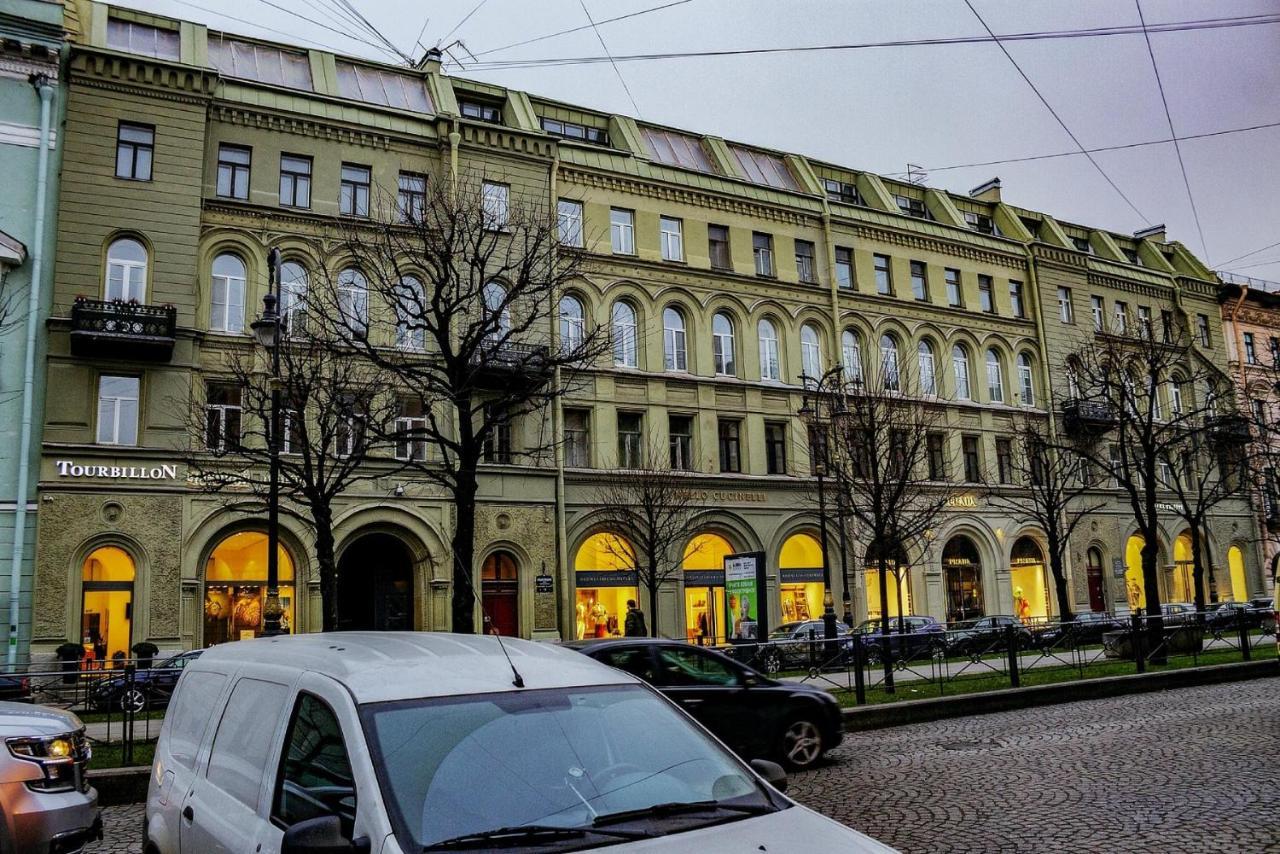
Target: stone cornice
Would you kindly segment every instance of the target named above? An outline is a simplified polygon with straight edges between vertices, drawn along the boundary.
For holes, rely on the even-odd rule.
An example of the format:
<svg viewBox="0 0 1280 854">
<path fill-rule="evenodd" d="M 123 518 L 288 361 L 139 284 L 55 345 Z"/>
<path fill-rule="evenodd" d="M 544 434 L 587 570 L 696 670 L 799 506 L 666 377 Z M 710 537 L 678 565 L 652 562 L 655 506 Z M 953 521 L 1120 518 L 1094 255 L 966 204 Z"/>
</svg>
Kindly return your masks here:
<svg viewBox="0 0 1280 854">
<path fill-rule="evenodd" d="M 210 108 L 210 117 L 221 123 L 311 137 L 327 141 L 340 142 L 374 148 L 389 149 L 394 141 L 421 142 L 421 138 L 415 140 L 409 136 L 353 127 L 349 125 L 327 122 L 296 114 L 271 113 L 226 103 L 215 103 Z"/>
<path fill-rule="evenodd" d="M 8 54 L 0 55 L 0 78 L 8 78 L 26 81 L 33 75 L 43 74 L 55 82 L 59 79 L 59 72 L 56 54 L 51 54 L 45 57 L 37 57 L 26 54 Z"/>
<path fill-rule="evenodd" d="M 932 252 L 984 263 L 993 264 L 1011 269 L 1026 270 L 1025 255 L 1009 253 L 1002 253 L 959 242 L 949 241 L 943 238 L 864 223 L 855 223 L 851 225 L 855 236 L 927 252 Z"/>
<path fill-rule="evenodd" d="M 1088 256 L 1084 253 L 1073 250 L 1042 243 L 1034 243 L 1031 248 L 1037 263 L 1049 266 L 1055 266 L 1077 272 L 1084 272 L 1088 266 Z"/>
<path fill-rule="evenodd" d="M 490 124 L 463 121 L 458 124 L 462 146 L 501 151 L 505 154 L 545 161 L 548 165 L 555 155 L 555 142 L 548 137 L 531 134 L 516 129 Z"/>
<path fill-rule="evenodd" d="M 1157 284 L 1118 277 L 1099 270 L 1089 269 L 1087 273 L 1087 283 L 1091 286 L 1110 288 L 1159 299 L 1171 298 L 1173 285 L 1171 281 L 1162 287 Z"/>
<path fill-rule="evenodd" d="M 69 65 L 71 79 L 75 84 L 149 97 L 193 103 L 207 103 L 213 94 L 218 75 L 212 70 L 190 66 L 165 63 L 127 55 L 79 49 L 73 52 Z"/>
</svg>

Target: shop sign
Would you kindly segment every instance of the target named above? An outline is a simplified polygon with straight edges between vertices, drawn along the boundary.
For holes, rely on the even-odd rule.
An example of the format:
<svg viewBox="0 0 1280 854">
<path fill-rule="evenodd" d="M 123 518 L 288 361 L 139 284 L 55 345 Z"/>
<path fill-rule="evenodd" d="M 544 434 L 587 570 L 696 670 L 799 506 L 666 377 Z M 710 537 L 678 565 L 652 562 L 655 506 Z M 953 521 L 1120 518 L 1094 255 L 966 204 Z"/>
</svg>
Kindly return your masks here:
<svg viewBox="0 0 1280 854">
<path fill-rule="evenodd" d="M 816 568 L 802 568 L 780 569 L 780 581 L 787 584 L 810 583 L 823 583 L 823 570 L 820 567 Z M 869 569 L 876 569 L 873 566 Z"/>
<path fill-rule="evenodd" d="M 577 588 L 630 587 L 638 587 L 638 573 L 634 571 L 580 571 L 575 571 L 575 584 Z"/>
<path fill-rule="evenodd" d="M 726 504 L 759 503 L 767 503 L 769 497 L 763 492 L 728 490 L 690 490 L 686 495 L 694 503 Z"/>
<path fill-rule="evenodd" d="M 946 506 L 950 508 L 975 509 L 979 507 L 979 500 L 977 496 L 973 494 L 961 494 L 950 496 L 946 501 Z"/>
<path fill-rule="evenodd" d="M 1126 571 L 1124 563 L 1122 559 L 1117 557 L 1118 558 L 1113 558 L 1113 576 L 1118 579 L 1123 579 Z"/>
<path fill-rule="evenodd" d="M 131 465 L 127 466 L 113 465 L 81 464 L 68 460 L 57 460 L 55 464 L 59 477 L 84 478 L 103 478 L 117 480 L 173 480 L 178 478 L 178 468 L 176 464 L 163 464 L 152 466 Z"/>
<path fill-rule="evenodd" d="M 726 634 L 732 641 L 754 641 L 767 636 L 765 560 L 762 552 L 727 555 L 724 560 L 725 610 L 728 620 Z"/>
<path fill-rule="evenodd" d="M 685 570 L 683 574 L 685 587 L 722 587 L 725 583 L 725 574 L 723 570 Z"/>
<path fill-rule="evenodd" d="M 544 574 L 535 576 L 535 592 L 539 594 L 550 594 L 554 592 L 554 585 L 552 576 Z"/>
</svg>

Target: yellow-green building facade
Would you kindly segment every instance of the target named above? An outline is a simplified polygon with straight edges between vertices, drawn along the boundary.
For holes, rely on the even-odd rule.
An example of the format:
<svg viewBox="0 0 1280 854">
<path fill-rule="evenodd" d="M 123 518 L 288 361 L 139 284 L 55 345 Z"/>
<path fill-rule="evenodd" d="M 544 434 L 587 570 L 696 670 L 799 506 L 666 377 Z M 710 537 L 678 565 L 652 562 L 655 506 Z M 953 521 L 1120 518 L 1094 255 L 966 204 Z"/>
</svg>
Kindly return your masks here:
<svg viewBox="0 0 1280 854">
<path fill-rule="evenodd" d="M 521 456 L 543 425 L 516 432 L 512 461 L 485 467 L 476 535 L 476 586 L 501 614 L 501 630 L 534 638 L 598 636 L 620 630 L 628 597 L 648 604 L 606 543 L 593 503 L 601 472 L 618 467 L 622 433 L 687 456 L 707 508 L 691 531 L 685 577 L 661 589 L 655 619 L 662 634 L 714 642 L 725 634 L 715 575 L 726 552 L 764 552 L 772 621 L 821 616 L 823 595 L 817 509 L 800 409 L 803 374 L 876 359 L 891 345 L 908 384 L 933 374 L 946 469 L 936 485 L 955 499 L 900 585 L 902 610 L 950 619 L 983 613 L 1051 617 L 1055 610 L 1040 530 L 992 504 L 980 479 L 1000 480 L 1002 449 L 1020 412 L 1051 418 L 1066 354 L 1092 333 L 1094 297 L 1110 323 L 1118 306 L 1211 322 L 1201 355 L 1226 368 L 1214 276 L 1187 250 L 1158 231 L 1136 237 L 1073 224 L 1002 202 L 998 180 L 966 197 L 810 159 L 611 115 L 446 75 L 431 58 L 414 70 L 208 31 L 204 26 L 81 2 L 82 38 L 71 50 L 38 516 L 33 652 L 39 655 L 70 639 L 107 658 L 143 639 L 165 648 L 197 647 L 259 632 L 266 551 L 263 525 L 189 485 L 180 458 L 188 439 L 184 413 L 234 350 L 253 346 L 247 330 L 266 289 L 266 252 L 273 246 L 304 271 L 341 263 L 327 223 L 337 214 L 342 164 L 369 168 L 373 185 L 394 190 L 401 172 L 442 180 L 473 170 L 579 219 L 592 264 L 573 295 L 592 324 L 634 341 L 587 375 L 547 419 L 562 440 L 554 460 Z M 343 604 L 355 625 L 433 630 L 449 629 L 451 508 L 429 486 L 397 476 L 364 481 L 339 498 L 335 512 Z M 1123 577 L 1134 524 L 1118 496 L 1082 526 L 1068 556 L 1075 607 L 1125 611 L 1130 606 Z M 1209 528 L 1220 597 L 1242 598 L 1261 588 L 1252 514 L 1244 505 L 1220 507 Z M 282 515 L 287 619 L 293 631 L 320 625 L 319 583 L 305 519 Z M 878 587 L 852 540 L 842 552 L 833 532 L 828 547 L 837 611 L 847 590 L 856 619 L 878 615 Z M 1177 525 L 1170 517 L 1162 546 L 1168 599 L 1191 599 Z M 139 324 L 122 339 L 98 334 L 122 296 Z M 227 278 L 242 280 L 238 324 L 226 307 Z M 1244 577 L 1226 579 L 1227 550 L 1245 553 Z M 304 163 L 310 198 L 297 197 Z"/>
</svg>

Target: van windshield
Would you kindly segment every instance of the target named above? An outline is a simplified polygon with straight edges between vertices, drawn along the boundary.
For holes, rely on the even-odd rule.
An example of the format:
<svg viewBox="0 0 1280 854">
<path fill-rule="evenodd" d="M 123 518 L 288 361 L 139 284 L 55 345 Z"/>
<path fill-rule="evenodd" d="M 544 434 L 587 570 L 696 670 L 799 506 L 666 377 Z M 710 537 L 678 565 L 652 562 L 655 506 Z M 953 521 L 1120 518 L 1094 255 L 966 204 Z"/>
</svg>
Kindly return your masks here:
<svg viewBox="0 0 1280 854">
<path fill-rule="evenodd" d="M 362 719 L 389 812 L 404 850 L 503 847 L 515 843 L 547 850 L 615 843 L 626 834 L 642 835 L 731 820 L 773 810 L 780 806 L 745 768 L 652 692 L 638 684 L 600 687 L 534 690 L 370 704 L 361 708 Z"/>
</svg>

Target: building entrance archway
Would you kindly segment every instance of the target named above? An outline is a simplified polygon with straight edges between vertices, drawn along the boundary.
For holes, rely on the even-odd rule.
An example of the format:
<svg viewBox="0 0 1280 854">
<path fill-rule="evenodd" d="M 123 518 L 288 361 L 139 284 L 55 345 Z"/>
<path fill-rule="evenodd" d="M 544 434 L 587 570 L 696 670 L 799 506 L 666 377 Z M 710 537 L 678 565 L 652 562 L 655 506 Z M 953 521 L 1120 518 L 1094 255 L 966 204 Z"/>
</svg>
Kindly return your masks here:
<svg viewBox="0 0 1280 854">
<path fill-rule="evenodd" d="M 267 589 L 268 535 L 260 531 L 239 531 L 223 538 L 211 552 L 205 566 L 202 644 L 209 646 L 230 641 L 256 637 L 263 632 Z M 293 632 L 295 624 L 294 564 L 288 550 L 281 543 L 278 547 L 278 587 L 280 603 L 282 607 L 281 628 L 285 633 Z"/>
<path fill-rule="evenodd" d="M 117 546 L 102 546 L 87 556 L 82 567 L 82 582 L 81 637 L 87 661 L 101 664 L 112 659 L 124 659 L 130 656 L 133 609 L 133 589 L 136 573 L 134 561 L 127 552 Z"/>
<path fill-rule="evenodd" d="M 338 603 L 336 629 L 343 630 L 406 631 L 414 629 L 413 555 L 403 541 L 392 535 L 384 533 L 370 533 L 359 537 L 344 550 L 338 569 Z"/>
<path fill-rule="evenodd" d="M 968 536 L 958 535 L 949 540 L 943 550 L 942 559 L 947 595 L 947 622 L 954 623 L 985 616 L 981 560 L 977 547 Z"/>
<path fill-rule="evenodd" d="M 487 556 L 482 567 L 481 578 L 482 599 L 486 634 L 496 634 L 515 637 L 519 635 L 518 580 L 518 565 L 515 557 L 508 551 L 499 551 Z"/>
<path fill-rule="evenodd" d="M 1090 609 L 1095 612 L 1102 612 L 1108 610 L 1106 600 L 1104 586 L 1104 573 L 1102 552 L 1096 547 L 1090 547 L 1087 553 L 1087 580 L 1090 605 Z"/>
</svg>

